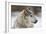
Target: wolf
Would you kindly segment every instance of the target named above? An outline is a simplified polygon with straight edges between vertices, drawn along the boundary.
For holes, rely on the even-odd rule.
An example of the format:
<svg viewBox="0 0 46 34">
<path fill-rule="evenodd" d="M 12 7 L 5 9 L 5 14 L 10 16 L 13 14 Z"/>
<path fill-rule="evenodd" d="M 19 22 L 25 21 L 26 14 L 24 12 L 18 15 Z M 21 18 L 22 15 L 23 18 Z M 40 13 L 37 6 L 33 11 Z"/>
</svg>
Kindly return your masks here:
<svg viewBox="0 0 46 34">
<path fill-rule="evenodd" d="M 23 9 L 19 14 L 17 17 L 16 21 L 13 26 L 13 28 L 31 28 L 35 26 L 33 25 L 37 23 L 37 20 L 32 11 L 29 10 L 29 8 L 23 8 Z"/>
</svg>

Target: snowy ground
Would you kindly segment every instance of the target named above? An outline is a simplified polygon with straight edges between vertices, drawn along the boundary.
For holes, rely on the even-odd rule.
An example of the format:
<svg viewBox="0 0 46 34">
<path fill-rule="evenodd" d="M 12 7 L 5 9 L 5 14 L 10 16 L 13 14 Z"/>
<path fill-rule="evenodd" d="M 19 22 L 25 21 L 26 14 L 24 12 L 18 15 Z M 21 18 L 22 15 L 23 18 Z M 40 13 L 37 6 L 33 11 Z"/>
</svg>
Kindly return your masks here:
<svg viewBox="0 0 46 34">
<path fill-rule="evenodd" d="M 16 19 L 19 12 L 12 12 L 12 19 L 11 28 L 12 26 L 13 28 L 14 22 Z M 42 24 L 41 26 L 41 18 L 40 17 L 36 17 L 38 21 L 35 25 L 34 23 L 34 28 L 41 28 Z"/>
</svg>

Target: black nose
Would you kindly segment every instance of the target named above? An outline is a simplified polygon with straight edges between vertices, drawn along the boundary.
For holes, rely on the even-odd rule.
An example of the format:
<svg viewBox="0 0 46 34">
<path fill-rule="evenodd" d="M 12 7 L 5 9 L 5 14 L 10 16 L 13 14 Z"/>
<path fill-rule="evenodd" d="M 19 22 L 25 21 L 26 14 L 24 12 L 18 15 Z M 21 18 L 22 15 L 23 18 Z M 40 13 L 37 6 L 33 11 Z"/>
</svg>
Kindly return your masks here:
<svg viewBox="0 0 46 34">
<path fill-rule="evenodd" d="M 34 23 L 36 24 L 38 20 L 37 19 Z"/>
</svg>

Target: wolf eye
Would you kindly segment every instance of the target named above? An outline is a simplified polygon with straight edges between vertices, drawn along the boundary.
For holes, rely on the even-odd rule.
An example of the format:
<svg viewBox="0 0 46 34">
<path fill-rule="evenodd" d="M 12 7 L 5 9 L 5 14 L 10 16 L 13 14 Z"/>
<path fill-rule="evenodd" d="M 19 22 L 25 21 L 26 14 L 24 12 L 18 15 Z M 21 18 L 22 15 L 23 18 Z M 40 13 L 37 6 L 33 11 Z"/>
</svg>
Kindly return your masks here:
<svg viewBox="0 0 46 34">
<path fill-rule="evenodd" d="M 31 17 L 33 16 L 31 15 L 30 15 Z"/>
</svg>

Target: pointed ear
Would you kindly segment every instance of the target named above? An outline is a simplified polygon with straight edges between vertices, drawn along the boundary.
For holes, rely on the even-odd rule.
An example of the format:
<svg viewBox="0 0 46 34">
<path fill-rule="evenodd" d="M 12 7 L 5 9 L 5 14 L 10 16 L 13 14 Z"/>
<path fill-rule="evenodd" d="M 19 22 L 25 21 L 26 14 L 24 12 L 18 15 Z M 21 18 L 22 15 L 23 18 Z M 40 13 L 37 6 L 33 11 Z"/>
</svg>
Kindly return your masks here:
<svg viewBox="0 0 46 34">
<path fill-rule="evenodd" d="M 24 10 L 22 10 L 22 13 L 24 13 Z"/>
<path fill-rule="evenodd" d="M 24 10 L 24 13 L 26 13 L 26 10 Z"/>
<path fill-rule="evenodd" d="M 23 12 L 26 13 L 26 10 L 24 8 Z"/>
</svg>

